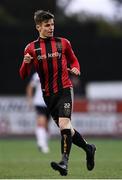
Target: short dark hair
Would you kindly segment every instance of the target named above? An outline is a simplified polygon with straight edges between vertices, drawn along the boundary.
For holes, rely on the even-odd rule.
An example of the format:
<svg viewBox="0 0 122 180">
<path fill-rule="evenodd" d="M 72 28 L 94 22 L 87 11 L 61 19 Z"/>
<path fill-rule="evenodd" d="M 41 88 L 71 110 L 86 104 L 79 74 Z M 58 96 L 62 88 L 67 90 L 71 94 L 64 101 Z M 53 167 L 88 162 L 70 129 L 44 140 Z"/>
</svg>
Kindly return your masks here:
<svg viewBox="0 0 122 180">
<path fill-rule="evenodd" d="M 41 10 L 37 10 L 34 14 L 34 18 L 35 24 L 38 24 L 44 21 L 48 21 L 50 19 L 54 19 L 54 15 L 48 11 Z"/>
</svg>

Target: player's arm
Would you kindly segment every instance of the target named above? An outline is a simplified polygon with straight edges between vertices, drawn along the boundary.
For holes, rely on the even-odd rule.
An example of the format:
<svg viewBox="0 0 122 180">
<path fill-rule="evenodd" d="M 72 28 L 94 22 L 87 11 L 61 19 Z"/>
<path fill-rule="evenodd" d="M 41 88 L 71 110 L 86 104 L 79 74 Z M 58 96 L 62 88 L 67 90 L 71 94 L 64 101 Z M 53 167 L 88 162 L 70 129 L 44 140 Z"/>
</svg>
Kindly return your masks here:
<svg viewBox="0 0 122 180">
<path fill-rule="evenodd" d="M 70 64 L 70 68 L 67 69 L 71 72 L 71 73 L 76 75 L 80 75 L 80 66 L 77 58 L 74 53 L 70 43 L 68 40 L 65 40 L 66 46 L 66 54 L 68 61 Z"/>
<path fill-rule="evenodd" d="M 32 63 L 33 57 L 30 55 L 32 54 L 30 44 L 25 48 L 23 61 L 19 71 L 20 75 L 21 78 L 24 79 L 29 75 L 32 67 Z"/>
</svg>

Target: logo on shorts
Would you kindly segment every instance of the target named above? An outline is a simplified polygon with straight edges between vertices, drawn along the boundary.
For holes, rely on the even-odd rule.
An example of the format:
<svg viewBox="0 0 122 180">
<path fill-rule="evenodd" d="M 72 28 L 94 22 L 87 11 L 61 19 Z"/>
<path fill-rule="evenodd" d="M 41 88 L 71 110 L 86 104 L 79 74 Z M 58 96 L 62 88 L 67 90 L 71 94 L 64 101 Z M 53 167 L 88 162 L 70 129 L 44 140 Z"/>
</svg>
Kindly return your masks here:
<svg viewBox="0 0 122 180">
<path fill-rule="evenodd" d="M 64 113 L 66 116 L 70 116 L 71 110 L 71 104 L 69 103 L 64 103 Z"/>
<path fill-rule="evenodd" d="M 64 108 L 70 108 L 70 103 L 64 103 Z"/>
</svg>

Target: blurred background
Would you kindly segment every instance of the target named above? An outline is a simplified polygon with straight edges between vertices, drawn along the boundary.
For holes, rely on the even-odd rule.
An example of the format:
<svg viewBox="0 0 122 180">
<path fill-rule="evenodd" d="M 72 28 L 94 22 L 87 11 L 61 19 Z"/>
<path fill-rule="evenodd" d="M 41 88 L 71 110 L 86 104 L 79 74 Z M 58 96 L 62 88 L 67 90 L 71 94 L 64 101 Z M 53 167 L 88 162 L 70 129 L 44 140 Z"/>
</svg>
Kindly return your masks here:
<svg viewBox="0 0 122 180">
<path fill-rule="evenodd" d="M 80 133 L 86 137 L 98 138 L 97 140 L 93 140 L 98 148 L 98 156 L 97 167 L 93 174 L 89 174 L 84 170 L 82 173 L 82 178 L 122 178 L 121 159 L 120 161 L 122 146 L 121 142 L 122 134 L 122 0 L 39 0 L 33 1 L 23 0 L 19 1 L 15 0 L 0 0 L 0 52 L 1 56 L 0 61 L 0 137 L 2 137 L 0 143 L 0 178 L 41 178 L 54 178 L 46 164 L 52 157 L 57 158 L 59 154 L 55 154 L 60 150 L 56 150 L 53 148 L 59 149 L 56 143 L 52 141 L 50 145 L 51 146 L 52 156 L 48 155 L 46 161 L 41 157 L 42 162 L 39 161 L 39 155 L 36 151 L 34 145 L 34 141 L 11 141 L 3 139 L 3 137 L 28 137 L 28 135 L 34 137 L 36 123 L 34 110 L 28 106 L 25 89 L 30 78 L 28 78 L 24 81 L 21 80 L 19 74 L 19 69 L 23 59 L 23 52 L 26 45 L 37 38 L 38 34 L 35 28 L 33 17 L 34 12 L 39 9 L 49 10 L 51 12 L 55 15 L 55 36 L 61 36 L 67 38 L 71 43 L 74 51 L 79 61 L 81 68 L 81 77 L 70 76 L 74 85 L 74 91 L 75 95 L 74 104 L 74 111 L 72 117 L 72 122 L 74 126 Z M 69 177 L 72 178 L 81 178 L 80 166 L 77 167 L 76 162 L 79 162 L 78 153 L 76 150 L 76 155 L 74 158 L 74 164 L 71 162 L 74 169 Z M 51 120 L 50 127 L 50 138 L 59 136 L 59 131 L 55 124 Z M 45 166 L 44 171 L 40 173 L 40 165 Z M 30 167 L 33 164 L 37 171 Z M 32 157 L 36 159 L 30 164 Z M 105 148 L 108 153 L 105 157 Z M 77 175 L 72 176 L 72 173 L 77 173 Z M 105 140 L 110 137 L 109 141 Z M 24 173 L 23 169 L 27 169 Z M 102 137 L 106 138 L 99 140 Z"/>
<path fill-rule="evenodd" d="M 78 128 L 80 123 L 80 131 L 86 134 L 97 134 L 96 129 L 97 128 L 100 135 L 115 135 L 119 128 L 119 136 L 122 135 L 122 119 L 121 115 L 122 107 L 122 73 L 121 69 L 122 63 L 121 59 L 122 55 L 122 0 L 74 0 L 51 0 L 31 1 L 1 0 L 0 5 L 0 47 L 1 51 L 0 70 L 0 97 L 1 95 L 0 104 L 0 123 L 1 133 L 6 133 L 5 129 L 9 128 L 8 133 L 12 133 L 11 126 L 9 125 L 14 121 L 19 124 L 23 124 L 24 125 L 29 123 L 25 114 L 24 119 L 21 117 L 24 111 L 27 113 L 28 109 L 26 102 L 26 99 L 21 100 L 20 96 L 25 96 L 25 90 L 29 77 L 24 81 L 21 80 L 19 74 L 19 69 L 23 59 L 23 51 L 26 45 L 38 37 L 33 20 L 33 15 L 35 10 L 42 9 L 51 11 L 55 16 L 55 36 L 62 36 L 70 40 L 74 51 L 79 61 L 81 68 L 81 74 L 80 78 L 72 77 L 71 78 L 74 85 L 75 99 L 74 108 L 75 124 Z M 90 125 L 93 120 L 94 127 L 91 131 Z M 12 119 L 10 124 L 10 114 L 7 116 L 8 113 L 11 113 Z M 18 118 L 18 113 L 20 113 L 19 120 L 17 120 L 16 115 Z M 13 113 L 16 113 L 15 118 L 13 118 Z M 103 132 L 101 129 L 101 122 L 102 124 Z M 98 128 L 96 124 L 100 124 Z M 33 128 L 31 127 L 30 134 Z M 105 126 L 107 122 L 109 125 Z M 88 123 L 84 123 L 88 121 Z M 18 130 L 14 129 L 18 132 Z"/>
<path fill-rule="evenodd" d="M 122 63 L 121 58 L 122 53 L 121 49 L 122 37 L 122 27 L 121 23 L 122 9 L 122 4 L 121 0 L 99 0 L 99 2 L 96 0 L 75 0 L 77 1 L 69 0 L 53 0 L 49 1 L 47 0 L 35 1 L 31 1 L 28 5 L 28 1 L 16 1 L 0 0 L 0 24 L 1 44 L 0 79 L 1 85 L 0 90 L 0 94 L 12 95 L 17 94 L 24 94 L 24 89 L 26 82 L 21 81 L 18 71 L 23 57 L 23 50 L 27 43 L 37 38 L 38 34 L 35 29 L 35 26 L 33 20 L 33 15 L 35 10 L 42 9 L 49 10 L 55 14 L 56 23 L 55 34 L 57 36 L 63 36 L 67 38 L 71 41 L 73 48 L 79 60 L 81 67 L 81 95 L 84 96 L 86 95 L 85 87 L 88 82 L 99 81 L 97 82 L 117 81 L 121 81 L 122 78 L 121 73 L 121 67 Z"/>
</svg>

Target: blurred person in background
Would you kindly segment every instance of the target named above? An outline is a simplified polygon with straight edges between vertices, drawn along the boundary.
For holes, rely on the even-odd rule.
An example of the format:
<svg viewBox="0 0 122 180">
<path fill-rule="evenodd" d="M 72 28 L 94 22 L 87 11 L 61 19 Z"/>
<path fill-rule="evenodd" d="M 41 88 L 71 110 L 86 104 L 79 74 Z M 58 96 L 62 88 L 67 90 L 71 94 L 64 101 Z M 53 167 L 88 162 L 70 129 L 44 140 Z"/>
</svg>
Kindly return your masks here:
<svg viewBox="0 0 122 180">
<path fill-rule="evenodd" d="M 80 75 L 80 68 L 79 63 L 73 51 L 70 43 L 67 39 L 59 37 L 53 37 L 54 29 L 54 15 L 47 11 L 39 10 L 34 13 L 34 19 L 36 26 L 36 28 L 39 33 L 39 38 L 35 41 L 34 41 L 27 45 L 25 49 L 23 62 L 20 69 L 20 75 L 22 79 L 29 75 L 31 70 L 32 64 L 35 68 L 35 71 L 38 73 L 40 80 L 42 88 L 43 96 L 48 109 L 55 122 L 60 129 L 61 135 L 61 160 L 59 163 L 55 162 L 51 162 L 51 166 L 54 170 L 59 171 L 60 175 L 66 176 L 68 172 L 68 164 L 69 156 L 72 144 L 72 143 L 81 148 L 86 152 L 86 163 L 88 171 L 94 169 L 94 157 L 96 149 L 95 145 L 87 143 L 78 131 L 73 128 L 71 123 L 72 103 L 73 94 L 71 81 L 69 77 L 69 72 L 77 76 Z M 68 64 L 70 64 L 70 68 L 68 68 Z"/>
<path fill-rule="evenodd" d="M 40 151 L 44 153 L 48 153 L 49 152 L 48 141 L 48 130 L 49 114 L 45 103 L 43 99 L 41 87 L 40 80 L 37 73 L 34 73 L 30 81 L 27 86 L 26 91 L 27 96 L 30 107 L 34 106 L 36 113 L 37 119 L 37 123 L 36 130 L 35 132 L 37 141 L 37 145 Z"/>
</svg>

